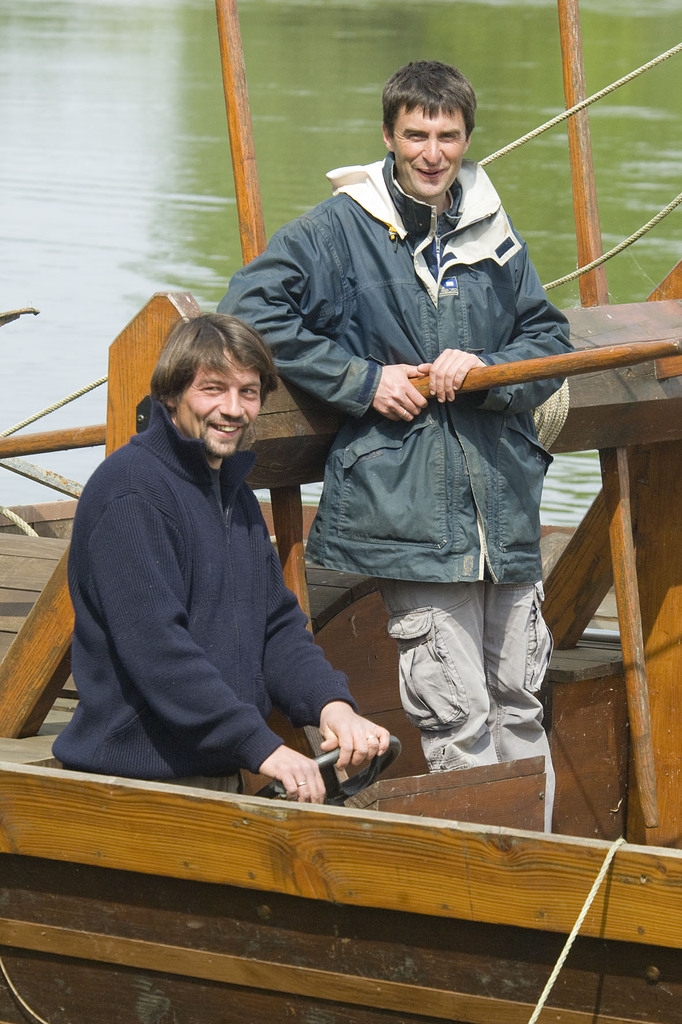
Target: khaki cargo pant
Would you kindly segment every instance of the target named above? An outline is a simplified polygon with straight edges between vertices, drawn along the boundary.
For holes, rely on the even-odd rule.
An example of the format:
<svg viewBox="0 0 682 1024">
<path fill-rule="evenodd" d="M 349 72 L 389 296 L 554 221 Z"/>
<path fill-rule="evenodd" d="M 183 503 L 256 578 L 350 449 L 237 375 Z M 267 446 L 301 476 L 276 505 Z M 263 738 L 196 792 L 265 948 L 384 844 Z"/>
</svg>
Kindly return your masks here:
<svg viewBox="0 0 682 1024">
<path fill-rule="evenodd" d="M 495 584 L 486 581 L 446 584 L 380 580 L 380 590 L 389 615 L 388 632 L 399 643 L 399 676 L 401 699 L 409 721 L 421 730 L 422 748 L 430 771 L 446 771 L 544 754 L 547 783 L 545 797 L 545 829 L 550 832 L 555 782 L 548 740 L 542 724 L 543 708 L 537 696 L 552 652 L 552 638 L 541 614 L 542 584 Z"/>
</svg>

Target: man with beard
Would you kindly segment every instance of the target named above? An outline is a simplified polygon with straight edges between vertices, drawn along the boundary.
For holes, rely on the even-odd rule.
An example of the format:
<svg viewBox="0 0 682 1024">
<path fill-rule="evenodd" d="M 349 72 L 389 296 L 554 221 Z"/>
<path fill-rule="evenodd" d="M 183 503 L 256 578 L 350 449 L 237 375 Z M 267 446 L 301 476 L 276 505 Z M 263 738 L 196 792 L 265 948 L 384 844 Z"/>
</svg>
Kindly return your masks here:
<svg viewBox="0 0 682 1024">
<path fill-rule="evenodd" d="M 340 747 L 339 766 L 362 764 L 388 748 L 389 733 L 356 714 L 345 676 L 333 670 L 312 639 L 294 595 L 287 590 L 255 496 L 245 482 L 256 458 L 245 450 L 263 401 L 277 384 L 272 358 L 257 332 L 230 315 L 204 314 L 173 327 L 151 379 L 152 411 L 148 428 L 106 459 L 89 480 L 77 507 L 69 563 L 69 586 L 76 614 L 71 665 L 80 700 L 73 719 L 54 743 L 54 754 L 69 769 L 239 791 L 241 767 L 281 781 L 290 800 L 324 802 L 324 784 L 315 761 L 286 746 L 265 721 L 274 705 L 296 726 L 319 725 L 323 752 Z"/>
</svg>

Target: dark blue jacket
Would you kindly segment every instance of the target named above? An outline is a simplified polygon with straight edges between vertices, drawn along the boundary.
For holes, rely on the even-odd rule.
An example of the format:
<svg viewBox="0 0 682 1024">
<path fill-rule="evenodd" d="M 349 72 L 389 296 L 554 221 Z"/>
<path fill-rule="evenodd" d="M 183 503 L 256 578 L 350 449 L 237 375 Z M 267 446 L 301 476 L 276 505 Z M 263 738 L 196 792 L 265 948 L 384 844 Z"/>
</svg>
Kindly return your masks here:
<svg viewBox="0 0 682 1024">
<path fill-rule="evenodd" d="M 201 441 L 182 438 L 159 403 L 154 403 L 150 427 L 100 464 L 85 488 L 77 509 L 69 562 L 69 583 L 76 616 L 72 657 L 73 673 L 80 699 L 74 718 L 54 743 L 54 755 L 68 767 L 92 772 L 150 779 L 223 774 L 243 767 L 254 772 L 282 741 L 265 723 L 273 704 L 296 725 L 319 724 L 320 711 L 329 701 L 344 700 L 354 706 L 344 676 L 331 668 L 313 641 L 294 596 L 284 587 L 280 566 L 254 494 L 244 482 L 255 461 L 251 453 L 238 453 L 224 461 L 219 476 L 225 510 L 220 509 Z"/>
</svg>

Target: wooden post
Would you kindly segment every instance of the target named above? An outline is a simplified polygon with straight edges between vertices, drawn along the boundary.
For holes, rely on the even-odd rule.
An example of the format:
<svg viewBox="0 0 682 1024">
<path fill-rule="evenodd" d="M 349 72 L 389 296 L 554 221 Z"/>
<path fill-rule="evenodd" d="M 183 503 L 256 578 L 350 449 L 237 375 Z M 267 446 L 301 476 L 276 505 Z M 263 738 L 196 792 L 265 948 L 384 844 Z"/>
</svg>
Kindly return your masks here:
<svg viewBox="0 0 682 1024">
<path fill-rule="evenodd" d="M 590 136 L 588 113 L 586 108 L 568 119 L 568 131 L 578 262 L 582 267 L 603 254 Z M 567 109 L 587 98 L 578 0 L 558 0 L 558 7 L 564 88 Z M 581 276 L 579 280 L 581 302 L 583 306 L 607 304 L 609 300 L 605 269 L 601 266 Z"/>
<path fill-rule="evenodd" d="M 200 313 L 200 307 L 189 293 L 156 293 L 111 344 L 109 352 L 106 455 L 110 454 L 129 440 L 137 431 L 136 408 L 149 391 L 150 379 L 161 349 L 171 327 L 180 319 L 194 317 Z"/>
<path fill-rule="evenodd" d="M 635 524 L 637 571 L 650 710 L 652 741 L 656 759 L 656 781 L 660 823 L 658 828 L 646 827 L 636 801 L 628 806 L 628 841 L 650 845 L 682 847 L 682 691 L 680 685 L 680 653 L 682 649 L 682 546 L 680 542 L 679 510 L 682 506 L 682 441 L 672 440 L 643 446 L 639 450 L 637 471 L 630 460 L 632 489 L 636 504 Z"/>
<path fill-rule="evenodd" d="M 603 488 L 609 523 L 614 585 L 620 628 L 630 729 L 630 742 L 636 785 L 643 822 L 648 829 L 659 825 L 656 791 L 655 759 L 652 741 L 649 702 L 636 563 L 633 539 L 629 474 L 627 448 L 620 448 L 600 451 Z"/>
</svg>

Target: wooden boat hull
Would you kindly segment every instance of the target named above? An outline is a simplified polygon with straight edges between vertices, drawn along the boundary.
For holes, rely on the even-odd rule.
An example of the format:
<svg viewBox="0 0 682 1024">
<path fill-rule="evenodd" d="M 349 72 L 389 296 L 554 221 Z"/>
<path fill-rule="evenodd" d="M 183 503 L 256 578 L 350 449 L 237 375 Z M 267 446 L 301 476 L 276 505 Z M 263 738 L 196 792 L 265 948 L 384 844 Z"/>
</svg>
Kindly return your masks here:
<svg viewBox="0 0 682 1024">
<path fill-rule="evenodd" d="M 509 1024 L 527 1022 L 609 849 L 609 843 L 346 808 L 313 807 L 66 772 L 50 767 L 6 765 L 0 769 L 0 951 L 7 977 L 0 983 L 0 1020 L 5 1024 L 25 1021 L 6 979 L 29 1006 L 51 1024 L 107 1024 L 132 1021 L 198 1024 L 284 1020 L 315 1022 L 453 1021 Z M 618 850 L 540 1019 L 568 1024 L 643 1021 L 674 1023 L 682 1019 L 682 851 L 628 845 Z"/>
</svg>

